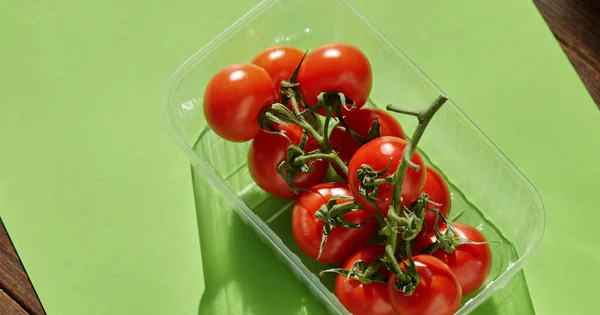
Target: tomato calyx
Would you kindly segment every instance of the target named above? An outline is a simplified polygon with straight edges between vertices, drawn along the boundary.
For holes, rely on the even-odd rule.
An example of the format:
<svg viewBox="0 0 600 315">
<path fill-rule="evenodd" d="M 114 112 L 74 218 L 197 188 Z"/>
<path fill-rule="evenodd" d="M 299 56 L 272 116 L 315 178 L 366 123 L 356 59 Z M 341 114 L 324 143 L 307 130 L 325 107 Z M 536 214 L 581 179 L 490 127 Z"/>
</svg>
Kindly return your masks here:
<svg viewBox="0 0 600 315">
<path fill-rule="evenodd" d="M 315 105 L 306 109 L 305 112 L 313 112 L 322 109 L 328 113 L 334 113 L 339 118 L 343 118 L 342 108 L 349 112 L 355 108 L 355 102 L 344 94 L 340 92 L 325 91 L 320 93 L 317 97 L 318 103 Z"/>
<path fill-rule="evenodd" d="M 381 129 L 381 124 L 379 120 L 378 116 L 375 116 L 367 133 L 363 138 L 354 131 L 346 126 L 346 127 L 337 125 L 335 128 L 343 131 L 347 133 L 354 139 L 363 145 L 374 139 L 378 138 L 382 136 Z"/>
<path fill-rule="evenodd" d="M 387 166 L 384 170 L 378 172 L 373 169 L 370 165 L 366 164 L 361 165 L 361 168 L 355 173 L 360 182 L 359 189 L 359 193 L 364 197 L 372 204 L 381 212 L 381 211 L 377 205 L 377 201 L 380 201 L 376 197 L 379 191 L 379 185 L 387 183 L 391 183 L 393 180 L 393 176 L 382 178 L 381 177 L 388 171 L 392 163 L 391 159 Z"/>
<path fill-rule="evenodd" d="M 343 117 L 342 112 L 342 108 L 350 111 L 355 108 L 355 102 L 344 94 L 340 92 L 321 92 L 317 98 L 319 102 L 315 107 L 320 107 L 328 110 L 328 108 L 339 117 Z M 350 107 L 347 107 L 349 103 Z"/>
<path fill-rule="evenodd" d="M 300 115 L 296 115 L 285 106 L 279 103 L 275 103 L 265 108 L 261 114 L 260 119 L 261 128 L 267 132 L 277 132 L 277 124 L 293 124 L 298 126 L 303 129 L 305 135 L 312 137 L 320 146 L 320 150 L 315 150 L 311 152 L 305 152 L 303 147 L 294 147 L 292 144 L 288 150 L 288 158 L 286 158 L 286 163 L 282 167 L 292 170 L 301 167 L 311 160 L 318 159 L 326 159 L 334 163 L 347 173 L 347 167 L 331 147 L 327 138 L 327 119 L 324 132 L 322 136 L 306 118 Z M 291 100 L 295 100 L 294 95 Z"/>
<path fill-rule="evenodd" d="M 359 136 L 358 134 L 348 127 L 343 117 L 343 109 L 349 111 L 355 108 L 355 102 L 344 94 L 340 92 L 322 92 L 317 96 L 318 102 L 315 106 L 309 107 L 304 103 L 306 109 L 298 114 L 301 115 L 313 114 L 319 110 L 324 110 L 326 114 L 324 126 L 325 129 L 323 133 L 327 136 L 329 134 L 327 130 L 329 123 L 332 118 L 338 120 L 342 126 L 341 128 L 358 141 L 363 144 L 369 141 L 368 140 Z M 376 130 L 380 129 L 378 120 L 377 122 Z M 292 97 L 292 104 L 294 100 L 294 97 Z M 301 98 L 301 94 L 297 94 Z M 348 107 L 348 103 L 350 103 L 350 107 Z"/>
<path fill-rule="evenodd" d="M 299 90 L 299 83 L 297 82 L 297 78 L 299 70 L 308 53 L 307 49 L 292 73 L 290 77 L 287 81 L 282 81 L 280 85 L 280 93 L 282 97 L 281 103 L 286 104 L 291 100 L 292 96 L 299 96 L 298 100 L 299 99 L 304 108 L 307 108 L 307 106 L 303 99 Z M 300 111 L 296 105 L 295 107 L 296 113 L 299 115 Z"/>
<path fill-rule="evenodd" d="M 421 279 L 418 273 L 412 256 L 410 242 L 405 242 L 405 252 L 408 262 L 407 264 L 405 260 L 401 260 L 401 263 L 404 267 L 406 271 L 401 269 L 395 255 L 395 249 L 393 249 L 389 241 L 385 249 L 385 254 L 379 259 L 397 278 L 396 282 L 394 286 L 397 290 L 402 292 L 405 296 L 409 296 L 413 294 Z"/>
<path fill-rule="evenodd" d="M 372 264 L 367 264 L 364 260 L 359 260 L 355 261 L 349 269 L 337 268 L 333 268 L 322 271 L 318 274 L 322 277 L 326 273 L 334 273 L 339 274 L 347 278 L 352 279 L 359 281 L 363 284 L 369 284 L 373 282 L 386 283 L 388 279 L 388 275 L 379 272 L 379 268 L 383 263 L 380 259 L 376 259 Z"/>
<path fill-rule="evenodd" d="M 277 169 L 279 174 L 286 182 L 291 189 L 295 191 L 306 190 L 306 188 L 297 187 L 293 183 L 296 177 L 299 172 L 306 174 L 312 172 L 314 168 L 314 164 L 310 163 L 310 160 L 315 160 L 310 155 L 305 153 L 305 149 L 308 139 L 308 135 L 304 131 L 299 145 L 290 145 L 287 149 L 287 154 L 285 160 L 280 163 Z M 309 159 L 304 158 L 309 156 Z"/>
<path fill-rule="evenodd" d="M 279 131 L 276 127 L 277 124 L 282 124 L 291 123 L 300 126 L 300 121 L 296 117 L 287 107 L 280 103 L 275 103 L 270 105 L 263 108 L 259 116 L 259 124 L 261 128 L 265 131 Z"/>
<path fill-rule="evenodd" d="M 320 258 L 327 241 L 328 236 L 333 228 L 337 226 L 345 228 L 360 228 L 370 222 L 370 219 L 359 223 L 349 223 L 344 217 L 345 214 L 363 209 L 355 202 L 338 203 L 339 200 L 355 200 L 351 197 L 345 196 L 333 196 L 328 202 L 323 205 L 316 211 L 315 216 L 316 217 L 324 222 L 323 232 L 319 250 L 318 259 Z"/>
<path fill-rule="evenodd" d="M 262 129 L 266 131 L 272 131 L 276 130 L 276 124 L 290 123 L 299 126 L 321 146 L 320 150 L 312 152 L 310 156 L 308 155 L 303 156 L 301 161 L 295 161 L 295 164 L 301 165 L 306 161 L 311 159 L 318 158 L 326 159 L 337 165 L 343 172 L 347 174 L 347 167 L 331 146 L 328 137 L 328 129 L 330 120 L 333 116 L 329 113 L 325 119 L 322 132 L 318 131 L 316 127 L 306 118 L 310 118 L 314 113 L 306 111 L 302 112 L 299 111 L 296 92 L 290 87 L 286 90 L 289 94 L 295 113 L 281 103 L 275 103 L 268 106 L 263 109 L 259 117 L 259 122 Z M 282 85 L 286 85 L 286 82 L 282 82 Z M 293 156 L 296 158 L 299 156 Z"/>
<path fill-rule="evenodd" d="M 434 233 L 436 237 L 436 241 L 431 244 L 423 249 L 421 253 L 431 254 L 437 250 L 442 249 L 449 254 L 451 254 L 455 251 L 457 247 L 468 244 L 473 245 L 484 245 L 490 242 L 475 242 L 468 239 L 458 237 L 455 229 L 451 222 L 449 222 L 439 210 L 435 209 L 428 209 L 429 211 L 433 211 L 436 215 L 436 220 L 434 224 Z M 443 233 L 440 231 L 439 224 L 437 219 L 441 219 L 447 228 Z"/>
<path fill-rule="evenodd" d="M 367 134 L 364 138 L 358 139 L 357 140 L 363 144 L 368 142 L 374 139 L 381 137 L 381 124 L 380 124 L 378 116 L 375 116 L 371 126 Z"/>
<path fill-rule="evenodd" d="M 293 183 L 298 173 L 302 173 L 306 174 L 313 171 L 314 165 L 310 162 L 319 158 L 324 158 L 324 156 L 318 154 L 319 150 L 311 152 L 306 152 L 305 149 L 308 139 L 307 129 L 303 125 L 304 122 L 300 121 L 287 107 L 280 103 L 276 103 L 264 108 L 260 116 L 259 121 L 262 129 L 266 132 L 279 134 L 287 138 L 287 136 L 277 128 L 277 125 L 286 124 L 290 123 L 299 126 L 303 128 L 303 132 L 301 140 L 298 145 L 290 144 L 287 149 L 286 157 L 277 167 L 278 174 L 284 179 L 290 188 L 295 191 L 304 190 L 306 188 L 296 187 Z"/>
<path fill-rule="evenodd" d="M 379 234 L 388 235 L 390 230 L 391 231 L 397 234 L 399 233 L 403 240 L 408 241 L 412 240 L 417 237 L 422 229 L 425 219 L 425 214 L 426 206 L 429 201 L 428 194 L 422 193 L 414 204 L 412 211 L 405 206 L 402 207 L 402 211 L 400 215 L 389 211 L 388 215 L 396 221 L 396 225 L 392 226 L 388 223 L 380 232 Z"/>
<path fill-rule="evenodd" d="M 361 167 L 355 174 L 360 182 L 359 189 L 358 187 L 359 193 L 378 209 L 376 201 L 382 201 L 376 198 L 379 191 L 379 185 L 397 182 L 396 177 L 400 176 L 397 170 L 393 175 L 381 178 L 390 169 L 393 160 L 391 158 L 388 164 L 382 171 L 376 172 L 370 165 L 364 164 Z M 410 167 L 418 171 L 420 166 L 407 159 L 407 155 L 403 153 L 403 159 L 408 165 Z"/>
</svg>

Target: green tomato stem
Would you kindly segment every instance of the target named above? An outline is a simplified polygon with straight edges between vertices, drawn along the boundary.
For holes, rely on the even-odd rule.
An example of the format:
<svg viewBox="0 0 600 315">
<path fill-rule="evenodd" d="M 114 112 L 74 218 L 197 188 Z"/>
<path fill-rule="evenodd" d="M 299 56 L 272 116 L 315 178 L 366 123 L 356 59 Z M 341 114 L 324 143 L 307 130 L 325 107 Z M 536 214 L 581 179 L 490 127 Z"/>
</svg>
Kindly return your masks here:
<svg viewBox="0 0 600 315">
<path fill-rule="evenodd" d="M 375 212 L 374 215 L 375 219 L 376 219 L 380 226 L 384 227 L 386 226 L 386 222 L 385 219 L 381 213 Z"/>
<path fill-rule="evenodd" d="M 448 99 L 446 95 L 440 95 L 425 109 L 416 111 L 399 109 L 390 105 L 386 106 L 388 110 L 400 113 L 412 115 L 418 118 L 419 123 L 403 152 L 402 160 L 393 176 L 392 183 L 393 187 L 392 200 L 389 211 L 388 219 L 388 223 L 392 228 L 389 234 L 386 249 L 386 254 L 388 259 L 397 265 L 395 257 L 397 242 L 397 236 L 398 218 L 400 213 L 400 209 L 404 206 L 401 195 L 403 184 L 407 169 L 412 164 L 411 160 L 416 150 L 417 145 L 428 125 L 434 115 Z M 406 248 L 410 269 L 414 270 L 414 262 L 412 259 L 411 247 L 407 244 Z M 402 272 L 397 274 L 399 280 L 405 283 L 411 280 L 407 273 Z M 418 281 L 418 275 L 412 275 L 414 279 Z M 399 267 L 396 271 L 400 271 Z"/>
<path fill-rule="evenodd" d="M 297 158 L 295 162 L 299 163 L 306 162 L 311 159 L 318 158 L 323 158 L 328 160 L 335 164 L 346 176 L 348 172 L 348 168 L 338 155 L 332 148 L 329 142 L 328 135 L 328 129 L 332 113 L 328 112 L 325 121 L 323 135 L 316 130 L 312 126 L 301 113 L 298 104 L 296 92 L 293 88 L 288 88 L 287 92 L 290 96 L 291 103 L 297 117 L 297 125 L 299 126 L 314 138 L 321 146 L 322 153 L 318 154 L 312 154 Z"/>
<path fill-rule="evenodd" d="M 399 215 L 401 207 L 403 203 L 401 195 L 405 175 L 418 144 L 428 125 L 434 115 L 448 99 L 446 95 L 439 95 L 426 109 L 413 112 L 419 121 L 419 123 L 403 152 L 403 157 L 393 177 L 392 184 L 393 186 L 392 201 L 390 205 L 390 210 L 394 215 Z M 395 252 L 397 240 L 397 232 L 392 232 L 389 238 L 390 243 Z M 387 107 L 388 110 L 402 113 L 407 112 L 389 105 Z M 391 225 L 396 228 L 396 223 L 392 215 Z"/>
<path fill-rule="evenodd" d="M 323 147 L 327 149 L 328 150 L 332 150 L 331 145 L 329 141 L 329 126 L 332 113 L 328 111 L 325 120 L 323 128 Z M 347 176 L 347 170 L 345 173 L 346 173 Z"/>
<path fill-rule="evenodd" d="M 316 153 L 303 155 L 298 157 L 294 159 L 294 164 L 303 165 L 307 163 L 311 160 L 318 159 L 324 159 L 328 160 L 333 163 L 343 171 L 347 174 L 348 168 L 334 151 L 327 153 Z"/>
<path fill-rule="evenodd" d="M 323 145 L 324 141 L 324 137 L 308 123 L 304 116 L 301 115 L 300 112 L 296 96 L 295 95 L 296 92 L 291 88 L 288 88 L 288 92 L 290 95 L 291 103 L 298 120 L 297 124 L 315 139 L 319 144 Z"/>
</svg>

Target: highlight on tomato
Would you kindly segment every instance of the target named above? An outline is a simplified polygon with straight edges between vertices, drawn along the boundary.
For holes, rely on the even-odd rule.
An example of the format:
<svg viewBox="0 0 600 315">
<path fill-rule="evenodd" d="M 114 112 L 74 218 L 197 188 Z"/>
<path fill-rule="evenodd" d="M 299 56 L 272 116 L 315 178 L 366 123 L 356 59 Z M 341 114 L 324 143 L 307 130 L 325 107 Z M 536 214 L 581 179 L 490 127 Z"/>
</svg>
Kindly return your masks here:
<svg viewBox="0 0 600 315">
<path fill-rule="evenodd" d="M 243 142 L 253 139 L 261 130 L 258 120 L 261 109 L 275 102 L 272 86 L 272 79 L 264 69 L 249 63 L 240 63 L 225 67 L 216 73 L 209 82 L 204 93 L 203 106 L 204 115 L 209 126 L 219 136 L 229 141 L 238 142 Z"/>
<path fill-rule="evenodd" d="M 297 79 L 302 96 L 309 106 L 315 106 L 318 102 L 318 97 L 322 92 L 338 93 L 342 93 L 348 98 L 354 101 L 354 108 L 359 109 L 366 103 L 372 88 L 372 71 L 370 63 L 367 58 L 361 50 L 354 46 L 346 43 L 330 43 L 318 47 L 309 52 L 305 58 L 299 70 Z M 326 110 L 319 110 L 316 112 L 322 115 L 326 115 Z M 344 116 L 348 112 L 343 105 L 342 110 Z"/>
<path fill-rule="evenodd" d="M 276 100 L 280 100 L 280 86 L 282 81 L 289 80 L 294 71 L 304 56 L 304 52 L 295 47 L 287 45 L 277 45 L 265 49 L 259 53 L 252 59 L 252 63 L 266 70 L 272 79 L 273 85 L 273 90 L 276 96 Z"/>
</svg>

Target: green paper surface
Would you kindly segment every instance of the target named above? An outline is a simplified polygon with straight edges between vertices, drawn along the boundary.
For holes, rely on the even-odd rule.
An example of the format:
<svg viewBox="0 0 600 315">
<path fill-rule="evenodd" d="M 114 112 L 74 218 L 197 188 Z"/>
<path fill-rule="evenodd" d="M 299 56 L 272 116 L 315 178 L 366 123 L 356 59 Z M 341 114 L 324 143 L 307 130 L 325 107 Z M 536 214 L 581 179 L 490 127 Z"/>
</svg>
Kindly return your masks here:
<svg viewBox="0 0 600 315">
<path fill-rule="evenodd" d="M 211 310 L 198 308 L 204 285 L 191 178 L 188 163 L 167 135 L 162 123 L 160 102 L 163 86 L 176 67 L 259 1 L 94 1 L 29 2 L 0 0 L 0 213 L 48 314 L 205 314 Z M 497 0 L 382 1 L 353 0 L 354 5 L 414 60 L 478 125 L 539 189 L 547 209 L 547 233 L 541 251 L 519 276 L 476 312 L 482 314 L 539 314 L 593 313 L 593 293 L 582 284 L 599 282 L 600 276 L 591 272 L 597 264 L 594 222 L 600 220 L 595 199 L 600 182 L 599 146 L 600 114 L 531 1 Z M 265 256 L 265 265 L 253 266 L 264 277 L 243 277 L 226 288 L 245 298 L 228 302 L 249 314 L 320 314 L 324 312 L 303 287 L 287 282 L 289 272 L 234 219 L 230 224 L 240 229 L 237 239 L 248 237 L 246 253 Z"/>
</svg>

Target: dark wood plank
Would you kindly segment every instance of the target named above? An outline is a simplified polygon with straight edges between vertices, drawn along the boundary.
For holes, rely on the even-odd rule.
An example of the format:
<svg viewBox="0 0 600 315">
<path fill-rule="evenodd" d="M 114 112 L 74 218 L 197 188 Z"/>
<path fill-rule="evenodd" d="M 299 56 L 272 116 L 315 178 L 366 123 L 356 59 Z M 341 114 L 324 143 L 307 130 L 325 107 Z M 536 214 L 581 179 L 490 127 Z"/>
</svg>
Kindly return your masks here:
<svg viewBox="0 0 600 315">
<path fill-rule="evenodd" d="M 4 315 L 13 314 L 17 315 L 24 314 L 29 314 L 18 304 L 8 295 L 4 292 L 5 291 L 0 290 L 0 314 Z"/>
<path fill-rule="evenodd" d="M 534 0 L 538 8 L 552 31 L 570 60 L 600 109 L 600 1 L 596 0 Z"/>
<path fill-rule="evenodd" d="M 1 220 L 0 221 L 0 310 L 0 314 L 31 314 L 40 315 L 45 313 L 25 271 Z M 17 309 L 9 303 L 4 301 L 10 298 L 13 304 L 17 305 L 21 312 L 16 311 L 13 313 L 7 311 Z"/>
<path fill-rule="evenodd" d="M 600 1 L 596 0 L 534 0 L 538 8 L 596 102 L 600 109 Z M 43 309 L 0 219 L 0 314 L 45 314 Z"/>
</svg>

